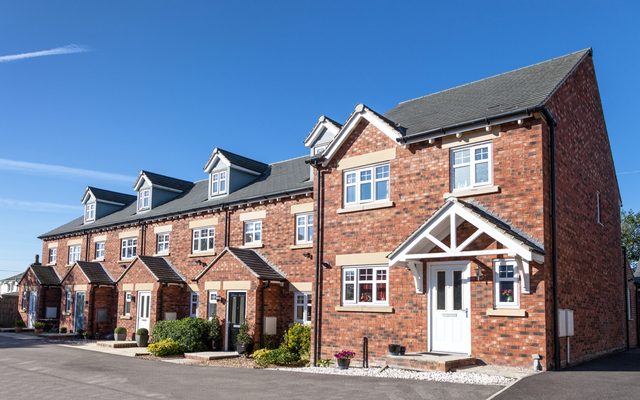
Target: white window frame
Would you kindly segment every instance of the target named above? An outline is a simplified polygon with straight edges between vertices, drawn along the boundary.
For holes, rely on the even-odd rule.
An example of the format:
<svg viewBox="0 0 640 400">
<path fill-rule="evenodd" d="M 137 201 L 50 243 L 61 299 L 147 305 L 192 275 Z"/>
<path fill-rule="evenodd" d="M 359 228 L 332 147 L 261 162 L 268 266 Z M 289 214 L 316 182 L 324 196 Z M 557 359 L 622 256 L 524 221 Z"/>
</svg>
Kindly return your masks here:
<svg viewBox="0 0 640 400">
<path fill-rule="evenodd" d="M 343 305 L 379 306 L 388 305 L 389 303 L 389 285 L 390 281 L 389 276 L 389 267 L 382 265 L 368 265 L 364 266 L 353 266 L 342 268 L 342 293 L 341 297 Z M 360 301 L 360 282 L 365 283 L 372 283 L 372 295 L 373 297 L 371 302 Z M 386 283 L 386 289 L 385 300 L 383 301 L 377 299 L 377 285 L 380 283 Z M 359 281 L 359 271 L 365 269 L 372 269 L 372 280 Z M 354 299 L 352 300 L 345 299 L 346 287 L 351 284 L 354 284 Z M 386 272 L 386 279 L 382 280 L 377 280 L 377 272 L 383 270 Z M 345 278 L 347 272 L 354 272 L 354 281 L 346 281 Z"/>
<path fill-rule="evenodd" d="M 191 292 L 190 303 L 190 316 L 196 318 L 198 317 L 199 297 L 199 293 L 197 292 Z M 195 307 L 195 312 L 194 309 L 194 305 Z"/>
<path fill-rule="evenodd" d="M 294 322 L 302 324 L 311 324 L 311 311 L 310 307 L 312 301 L 310 292 L 294 292 Z M 303 309 L 303 318 L 301 319 L 298 318 L 298 311 L 299 307 Z M 298 303 L 298 299 L 302 299 L 302 303 Z"/>
<path fill-rule="evenodd" d="M 57 261 L 57 247 L 53 247 L 48 249 L 48 263 L 51 264 L 55 264 Z"/>
<path fill-rule="evenodd" d="M 478 187 L 489 186 L 493 184 L 493 159 L 492 142 L 485 142 L 471 145 L 452 148 L 450 152 L 450 190 L 455 191 L 466 190 Z M 469 166 L 469 177 L 470 185 L 465 187 L 455 188 L 455 169 Z M 476 164 L 481 164 L 487 162 L 488 164 L 488 181 L 477 183 L 476 180 Z M 457 152 L 469 150 L 469 162 L 455 165 L 455 155 Z M 482 148 L 488 148 L 488 156 L 487 161 L 483 160 L 475 162 L 475 150 Z"/>
<path fill-rule="evenodd" d="M 520 283 L 518 265 L 515 260 L 496 260 L 494 263 L 494 300 L 496 308 L 520 308 Z M 500 294 L 502 290 L 501 282 L 513 282 L 513 294 L 514 302 L 500 302 Z M 513 266 L 513 277 L 500 277 L 499 272 L 500 266 Z"/>
<path fill-rule="evenodd" d="M 143 211 L 150 210 L 151 208 L 151 198 L 152 194 L 151 192 L 151 188 L 147 188 L 140 190 L 140 191 L 138 195 L 138 211 Z"/>
<path fill-rule="evenodd" d="M 215 248 L 215 227 L 202 227 L 200 228 L 196 228 L 192 230 L 192 254 L 207 252 L 212 252 Z M 201 245 L 203 243 L 203 239 L 207 247 L 203 249 Z M 204 232 L 207 235 L 203 235 Z"/>
<path fill-rule="evenodd" d="M 105 248 L 105 241 L 96 241 L 94 245 L 94 251 L 95 259 L 98 260 L 104 260 Z"/>
<path fill-rule="evenodd" d="M 120 260 L 127 260 L 135 258 L 137 254 L 137 237 L 130 237 L 121 239 L 120 254 Z"/>
<path fill-rule="evenodd" d="M 208 301 L 207 304 L 207 319 L 212 321 L 213 317 L 209 315 L 211 314 L 212 304 L 216 307 L 214 316 L 217 317 L 217 304 L 218 296 L 217 291 L 213 290 L 209 290 L 207 294 Z"/>
<path fill-rule="evenodd" d="M 77 261 L 80 260 L 81 254 L 81 245 L 70 245 L 68 248 L 68 265 L 71 265 Z"/>
<path fill-rule="evenodd" d="M 84 222 L 86 223 L 95 221 L 96 203 L 92 202 L 90 203 L 85 204 L 85 213 Z"/>
<path fill-rule="evenodd" d="M 170 234 L 171 233 L 167 232 L 156 233 L 156 254 L 162 255 L 166 255 L 170 253 Z"/>
<path fill-rule="evenodd" d="M 210 195 L 214 196 L 226 194 L 228 189 L 228 170 L 221 170 L 223 171 L 212 172 L 210 175 Z"/>
<path fill-rule="evenodd" d="M 262 245 L 263 234 L 262 225 L 262 220 L 249 220 L 244 222 L 243 232 L 244 245 Z M 251 241 L 247 240 L 249 234 L 251 237 Z M 256 239 L 256 233 L 259 237 L 259 239 Z"/>
<path fill-rule="evenodd" d="M 72 309 L 73 295 L 72 290 L 70 289 L 65 289 L 65 312 L 66 314 L 70 314 Z"/>
<path fill-rule="evenodd" d="M 295 244 L 311 244 L 313 241 L 313 222 L 314 216 L 312 212 L 310 213 L 300 213 L 295 215 L 296 220 L 295 233 Z M 303 229 L 303 235 L 302 240 L 299 236 L 298 233 L 301 228 Z"/>
<path fill-rule="evenodd" d="M 391 171 L 389 162 L 386 162 L 377 164 L 343 171 L 343 202 L 345 206 L 352 206 L 362 204 L 381 202 L 388 202 L 390 199 L 390 194 L 391 190 L 390 181 Z M 377 195 L 376 183 L 387 181 L 387 194 L 385 198 L 380 199 L 376 199 Z M 371 186 L 371 198 L 362 200 L 361 195 L 361 184 L 369 182 Z M 389 172 L 386 177 L 378 178 L 376 172 L 379 167 L 387 167 Z M 354 201 L 349 202 L 347 198 L 347 188 L 351 187 L 355 187 L 355 192 Z M 370 180 L 366 181 L 362 181 L 362 174 L 367 172 L 369 172 L 370 176 Z M 349 175 L 354 175 L 355 179 L 353 183 L 347 184 Z"/>
<path fill-rule="evenodd" d="M 127 316 L 131 316 L 131 311 L 132 295 L 131 291 L 126 291 L 124 294 L 124 302 L 123 315 Z"/>
</svg>

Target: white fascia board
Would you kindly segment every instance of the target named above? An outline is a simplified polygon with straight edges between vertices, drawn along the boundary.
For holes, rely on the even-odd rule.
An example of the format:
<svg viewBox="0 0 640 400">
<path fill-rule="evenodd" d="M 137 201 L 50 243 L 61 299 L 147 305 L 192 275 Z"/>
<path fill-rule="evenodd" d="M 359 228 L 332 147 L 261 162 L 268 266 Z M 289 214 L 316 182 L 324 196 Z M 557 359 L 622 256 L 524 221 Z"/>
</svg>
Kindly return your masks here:
<svg viewBox="0 0 640 400">
<path fill-rule="evenodd" d="M 212 166 L 216 160 L 217 159 L 221 160 L 228 168 L 231 164 L 227 158 L 216 149 L 206 164 L 204 170 L 206 173 L 210 173 L 212 169 Z"/>
<path fill-rule="evenodd" d="M 138 177 L 134 186 L 134 190 L 137 192 L 140 188 L 145 182 L 148 183 L 151 187 L 151 183 L 143 172 L 141 172 Z"/>
<path fill-rule="evenodd" d="M 321 115 L 318 120 L 314 127 L 310 133 L 305 140 L 304 145 L 309 148 L 313 146 L 318 137 L 323 132 L 322 129 L 325 128 L 336 136 L 339 131 L 340 127 L 330 121 L 323 115 Z"/>
<path fill-rule="evenodd" d="M 98 199 L 96 199 L 96 202 L 100 202 L 101 203 L 115 205 L 119 206 L 123 206 L 126 204 L 122 203 L 116 202 L 104 200 Z"/>
<path fill-rule="evenodd" d="M 334 140 L 324 152 L 325 158 L 323 162 L 323 166 L 326 166 L 361 120 L 365 119 L 374 125 L 378 129 L 391 139 L 394 143 L 398 144 L 397 139 L 403 137 L 401 133 L 382 119 L 374 112 L 363 104 L 358 104 L 351 115 Z"/>
<path fill-rule="evenodd" d="M 91 201 L 95 201 L 95 196 L 88 187 L 86 189 L 83 197 L 81 203 L 84 205 Z"/>
</svg>

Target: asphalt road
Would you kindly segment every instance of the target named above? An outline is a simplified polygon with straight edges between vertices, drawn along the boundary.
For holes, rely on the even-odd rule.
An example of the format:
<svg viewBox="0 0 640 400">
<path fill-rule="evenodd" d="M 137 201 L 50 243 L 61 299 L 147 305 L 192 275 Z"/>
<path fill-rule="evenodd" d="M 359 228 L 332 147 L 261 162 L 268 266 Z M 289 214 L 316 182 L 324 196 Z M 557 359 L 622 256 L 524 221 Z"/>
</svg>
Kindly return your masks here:
<svg viewBox="0 0 640 400">
<path fill-rule="evenodd" d="M 348 377 L 261 370 L 204 367 L 172 364 L 138 359 L 63 347 L 41 340 L 19 340 L 0 334 L 0 399 L 114 399 L 121 400 L 151 398 L 156 399 L 344 399 L 354 400 L 359 399 L 485 399 L 501 388 L 494 386 L 482 386 L 376 378 Z"/>
<path fill-rule="evenodd" d="M 499 395 L 494 399 L 507 400 L 534 399 L 561 399 L 566 400 L 613 399 L 617 400 L 632 399 L 640 399 L 640 349 L 633 350 L 608 356 L 564 370 L 548 372 L 528 377 L 512 386 L 507 390 Z"/>
</svg>

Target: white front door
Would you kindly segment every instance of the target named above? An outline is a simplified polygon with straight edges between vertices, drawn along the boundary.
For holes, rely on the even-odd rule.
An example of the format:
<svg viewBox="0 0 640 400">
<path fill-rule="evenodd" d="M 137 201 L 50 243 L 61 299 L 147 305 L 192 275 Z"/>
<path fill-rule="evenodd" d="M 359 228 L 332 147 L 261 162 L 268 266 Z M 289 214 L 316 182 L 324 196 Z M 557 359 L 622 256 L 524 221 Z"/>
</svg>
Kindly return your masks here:
<svg viewBox="0 0 640 400">
<path fill-rule="evenodd" d="M 30 291 L 29 294 L 28 312 L 28 316 L 27 327 L 29 328 L 33 328 L 36 321 L 37 301 L 37 292 L 35 291 Z"/>
<path fill-rule="evenodd" d="M 149 330 L 150 326 L 150 312 L 151 292 L 138 292 L 137 305 L 137 329 L 144 328 Z"/>
<path fill-rule="evenodd" d="M 470 311 L 469 262 L 450 262 L 446 263 L 435 263 L 429 264 L 430 272 L 429 278 L 430 326 L 430 350 L 434 352 L 470 354 Z"/>
</svg>

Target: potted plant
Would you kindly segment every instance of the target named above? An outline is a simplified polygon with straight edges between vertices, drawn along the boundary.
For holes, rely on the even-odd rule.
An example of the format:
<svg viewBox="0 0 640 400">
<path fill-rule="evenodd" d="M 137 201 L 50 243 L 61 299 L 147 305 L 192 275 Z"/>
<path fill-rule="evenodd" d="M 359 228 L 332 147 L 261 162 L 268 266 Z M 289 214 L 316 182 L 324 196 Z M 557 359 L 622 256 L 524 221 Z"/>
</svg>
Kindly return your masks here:
<svg viewBox="0 0 640 400">
<path fill-rule="evenodd" d="M 23 328 L 26 326 L 23 320 L 19 318 L 15 320 L 15 332 L 17 333 L 22 332 Z"/>
<path fill-rule="evenodd" d="M 59 332 L 62 334 L 66 334 L 68 331 L 66 327 L 60 327 Z"/>
<path fill-rule="evenodd" d="M 210 330 L 209 335 L 211 339 L 211 342 L 212 350 L 217 350 L 221 337 L 221 327 L 220 322 L 217 318 L 213 318 L 210 322 Z"/>
<path fill-rule="evenodd" d="M 395 356 L 400 355 L 401 345 L 399 344 L 389 344 L 388 347 L 388 351 L 390 355 L 394 355 Z"/>
<path fill-rule="evenodd" d="M 347 350 L 341 350 L 341 351 L 335 354 L 334 357 L 336 358 L 338 367 L 340 369 L 348 369 L 350 364 L 350 360 L 355 356 L 355 353 L 351 351 Z"/>
<path fill-rule="evenodd" d="M 139 328 L 136 332 L 136 338 L 135 336 L 136 343 L 138 347 L 146 347 L 148 346 L 149 334 L 148 330 L 144 328 Z"/>
<path fill-rule="evenodd" d="M 34 330 L 35 334 L 41 334 L 43 333 L 46 326 L 46 324 L 45 323 L 41 321 L 38 321 L 34 323 Z"/>
<path fill-rule="evenodd" d="M 253 339 L 249 332 L 249 324 L 245 321 L 240 325 L 238 333 L 236 337 L 236 350 L 239 354 L 243 354 L 249 350 L 249 348 L 253 343 Z"/>
<path fill-rule="evenodd" d="M 114 331 L 114 340 L 118 341 L 122 341 L 126 340 L 127 331 L 126 328 L 122 327 L 116 327 Z"/>
<path fill-rule="evenodd" d="M 85 340 L 86 340 L 90 339 L 92 335 L 90 331 L 86 330 L 84 331 L 82 331 L 82 335 Z"/>
</svg>

